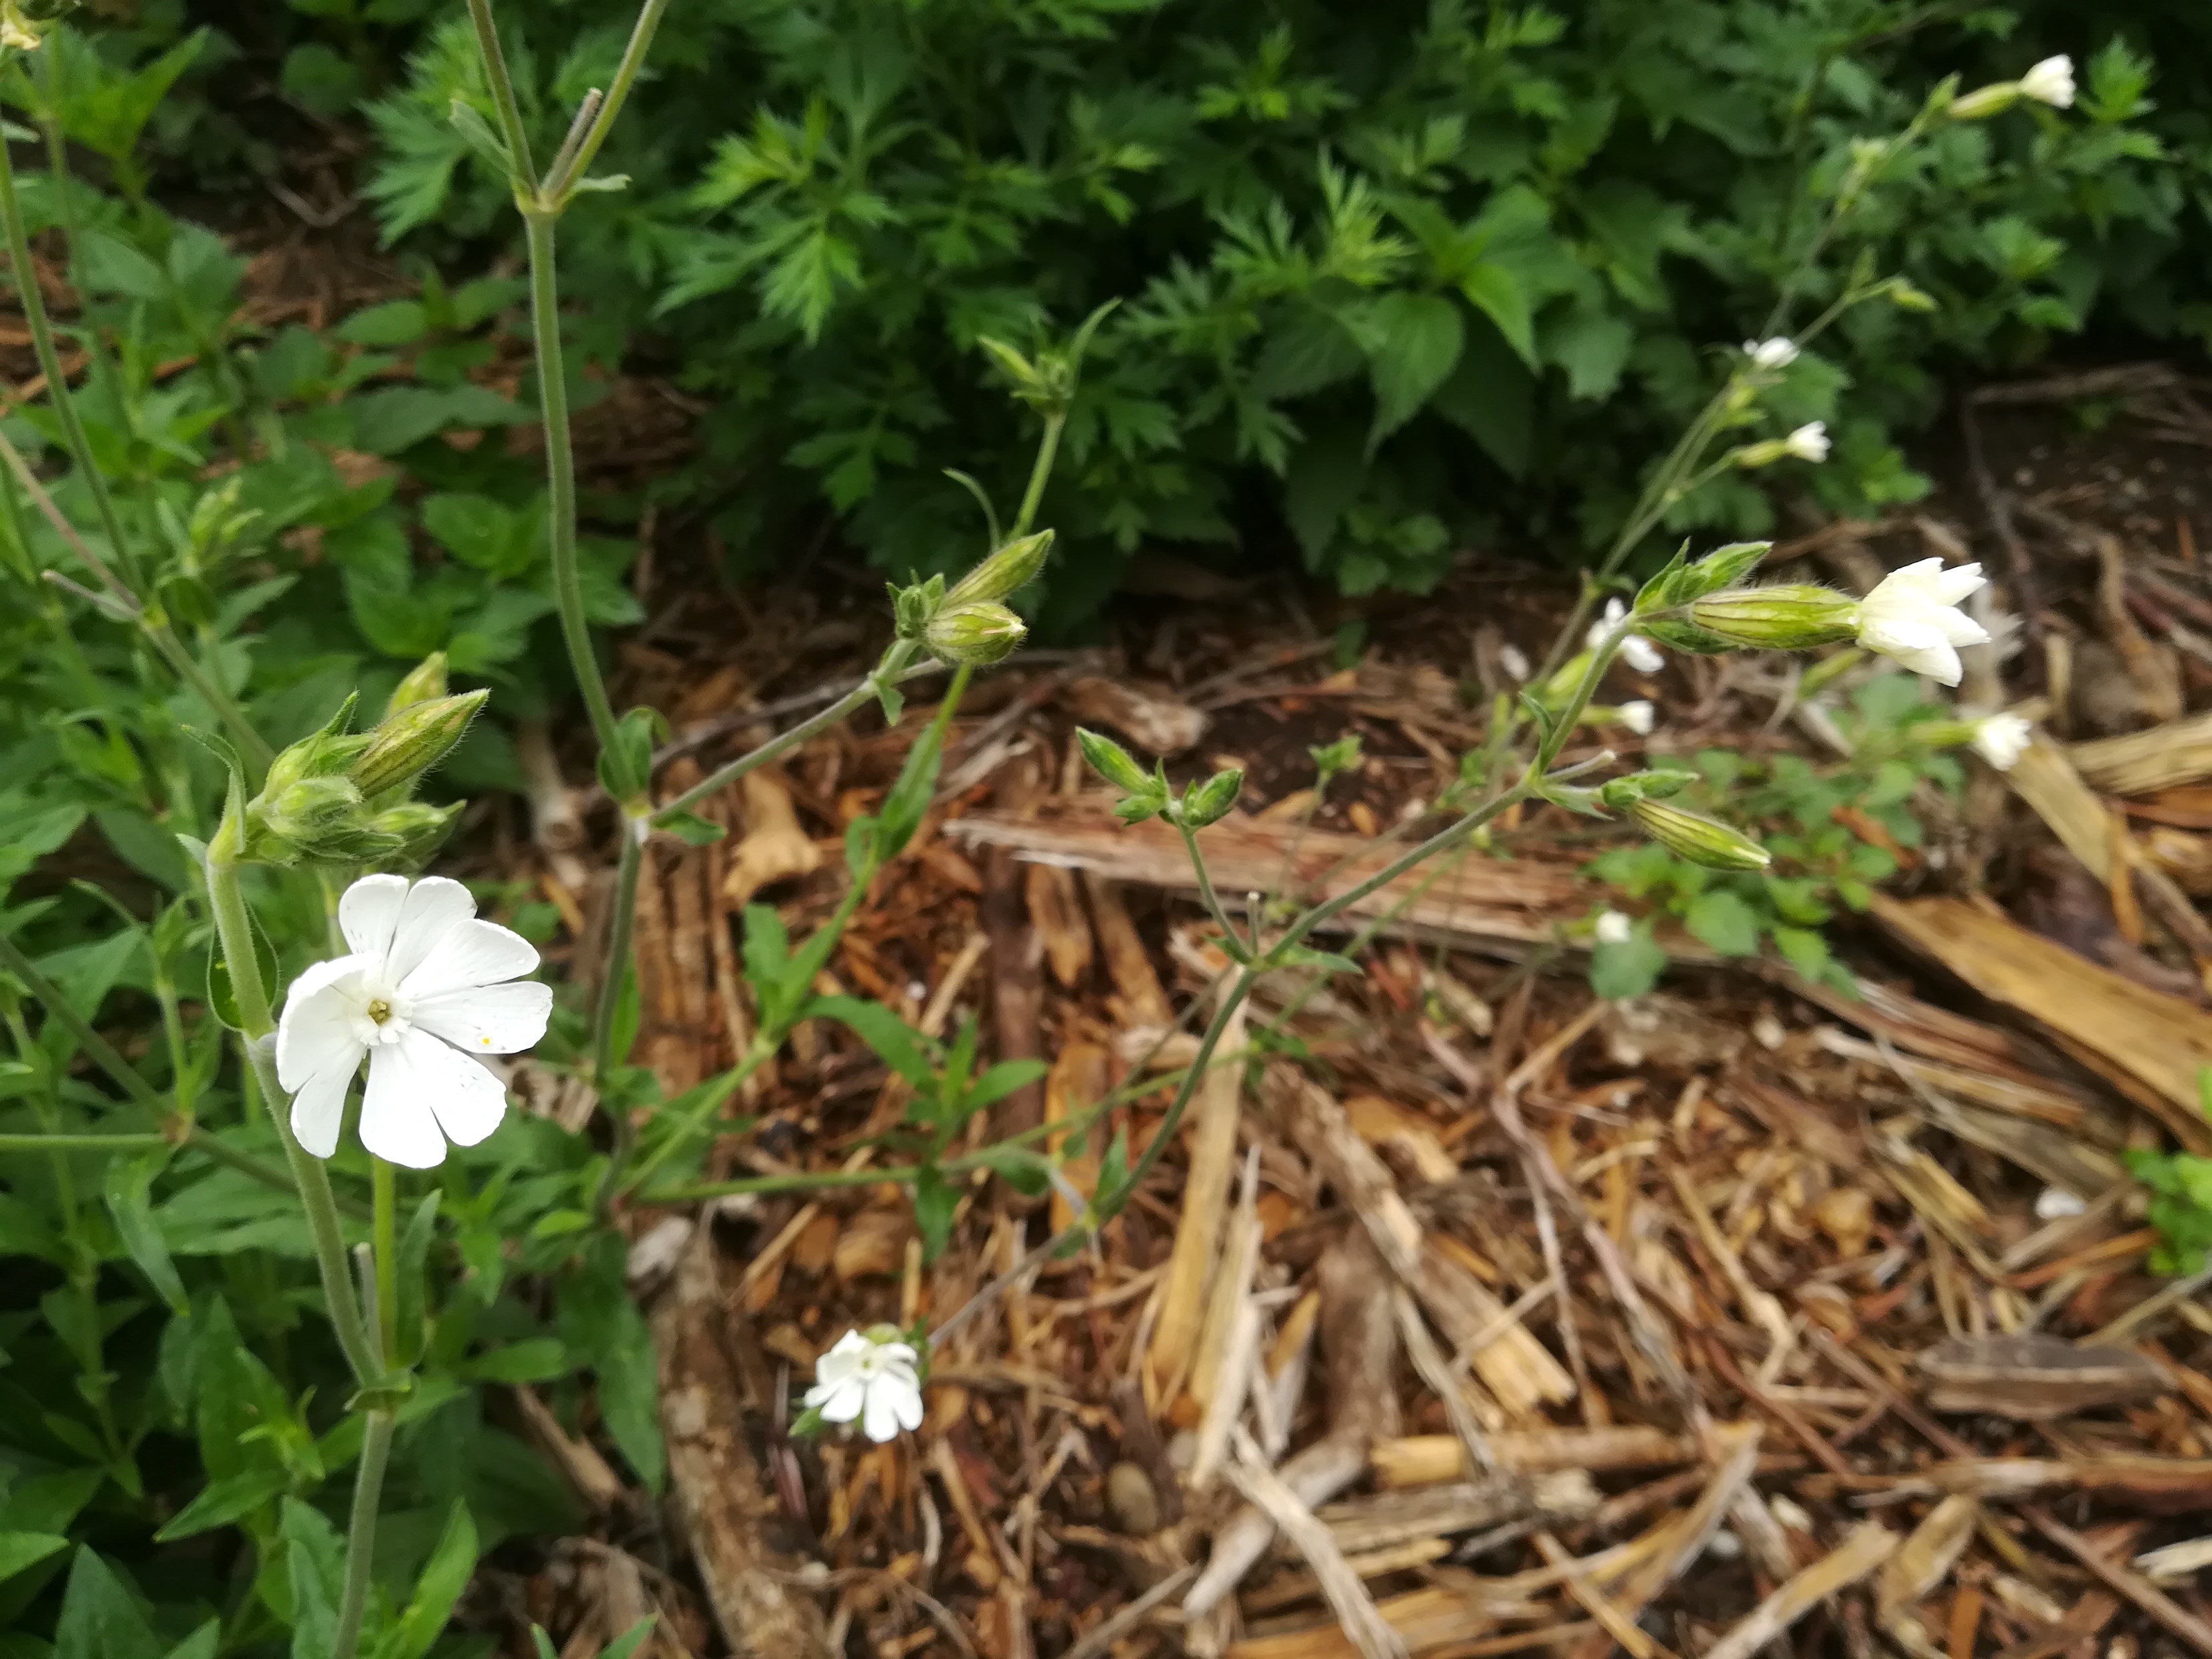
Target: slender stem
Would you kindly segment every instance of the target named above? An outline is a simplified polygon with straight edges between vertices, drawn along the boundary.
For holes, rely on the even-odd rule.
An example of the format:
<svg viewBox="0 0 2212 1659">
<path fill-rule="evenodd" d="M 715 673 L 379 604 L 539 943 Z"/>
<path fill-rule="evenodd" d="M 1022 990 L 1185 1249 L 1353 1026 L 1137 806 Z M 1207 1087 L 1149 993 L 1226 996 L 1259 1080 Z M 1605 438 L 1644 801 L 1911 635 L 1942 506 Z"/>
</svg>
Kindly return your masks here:
<svg viewBox="0 0 2212 1659">
<path fill-rule="evenodd" d="M 1176 825 L 1184 843 L 1194 872 L 1201 900 L 1217 926 L 1220 927 L 1231 943 L 1242 948 L 1245 942 L 1223 908 L 1214 888 L 1194 831 L 1184 822 L 1178 811 L 1175 817 Z"/>
<path fill-rule="evenodd" d="M 468 0 L 468 9 L 504 138 L 514 170 L 511 180 L 519 206 L 526 203 L 526 192 L 534 191 L 535 168 L 530 153 L 527 134 L 488 0 Z"/>
<path fill-rule="evenodd" d="M 1058 446 L 1067 416 L 1062 409 L 1047 415 L 1030 478 L 1014 525 L 1006 540 L 1017 540 L 1028 534 L 1042 503 L 1042 495 L 1053 468 Z"/>
<path fill-rule="evenodd" d="M 563 205 L 574 181 L 585 176 L 617 118 L 641 70 L 654 34 L 667 8 L 668 0 L 644 0 L 608 93 L 592 118 L 590 125 L 563 165 L 556 161 L 544 184 L 544 195 L 556 208 Z"/>
<path fill-rule="evenodd" d="M 622 840 L 602 977 L 594 1005 L 591 1051 L 592 1080 L 605 1105 L 614 1065 L 614 1024 L 630 969 L 629 948 L 647 819 L 625 814 L 622 820 Z M 622 1102 L 609 1112 L 611 1133 L 609 1163 L 594 1205 L 604 1218 L 621 1189 L 636 1137 L 629 1104 Z"/>
<path fill-rule="evenodd" d="M 837 724 L 879 696 L 882 688 L 928 669 L 908 667 L 914 648 L 909 641 L 895 642 L 875 670 L 840 699 L 742 757 L 738 757 L 654 811 L 653 821 L 657 825 L 718 793 L 743 775 Z"/>
<path fill-rule="evenodd" d="M 391 1356 L 398 1353 L 397 1277 L 398 1268 L 396 1178 L 392 1164 L 372 1154 L 373 1221 L 376 1323 L 380 1347 L 388 1366 Z"/>
<path fill-rule="evenodd" d="M 368 1334 L 349 1270 L 337 1211 L 323 1164 L 301 1148 L 287 1120 L 287 1094 L 276 1073 L 271 1005 L 255 952 L 252 926 L 240 889 L 236 857 L 240 831 L 235 814 L 227 812 L 209 848 L 204 867 L 210 907 L 241 1025 L 242 1042 L 252 1073 L 276 1129 L 307 1217 L 331 1323 L 357 1380 L 366 1387 L 382 1374 Z"/>
<path fill-rule="evenodd" d="M 77 412 L 71 391 L 58 357 L 31 251 L 27 224 L 19 199 L 9 146 L 0 143 L 0 221 L 3 221 L 8 249 L 33 349 L 46 381 L 47 395 L 115 556 L 133 575 L 133 586 L 142 585 L 132 547 L 125 536 L 117 511 Z"/>
<path fill-rule="evenodd" d="M 0 1152 L 74 1152 L 83 1151 L 113 1152 L 149 1149 L 168 1144 L 167 1137 L 157 1132 L 137 1133 L 0 1133 Z"/>
<path fill-rule="evenodd" d="M 390 1410 L 374 1409 L 367 1413 L 349 1517 L 344 1577 L 331 1653 L 332 1659 L 355 1659 L 368 1591 L 382 1486 L 394 1432 L 394 1415 Z"/>
<path fill-rule="evenodd" d="M 610 781 L 623 805 L 646 787 L 646 780 L 629 777 L 610 697 L 598 663 L 586 615 L 579 564 L 576 485 L 559 314 L 553 217 L 532 211 L 525 216 L 532 292 L 533 331 L 545 444 L 550 514 L 548 530 L 553 590 L 564 641 L 600 754 L 611 766 Z M 484 0 L 471 0 L 471 14 L 482 8 Z"/>
<path fill-rule="evenodd" d="M 69 1000 L 61 989 L 43 974 L 14 939 L 0 934 L 0 966 L 14 975 L 46 1009 L 48 1016 L 68 1030 L 85 1054 L 118 1084 L 132 1101 L 158 1119 L 166 1120 L 171 1115 L 168 1104 Z"/>
</svg>

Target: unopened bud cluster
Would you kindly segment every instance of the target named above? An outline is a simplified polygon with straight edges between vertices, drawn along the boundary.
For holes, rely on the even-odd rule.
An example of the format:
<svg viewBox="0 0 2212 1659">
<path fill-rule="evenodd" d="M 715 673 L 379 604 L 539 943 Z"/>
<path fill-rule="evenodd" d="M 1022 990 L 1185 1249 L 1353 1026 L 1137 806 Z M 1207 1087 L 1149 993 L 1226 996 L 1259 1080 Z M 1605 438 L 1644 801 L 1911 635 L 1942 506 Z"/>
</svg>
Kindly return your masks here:
<svg viewBox="0 0 2212 1659">
<path fill-rule="evenodd" d="M 362 733 L 344 731 L 355 703 L 350 697 L 326 727 L 289 746 L 272 762 L 261 791 L 246 807 L 243 830 L 247 857 L 284 866 L 302 860 L 344 864 L 420 862 L 434 852 L 460 810 L 459 803 L 436 807 L 407 799 L 422 777 L 451 752 L 489 694 L 483 690 L 448 696 L 442 656 L 431 659 L 402 681 L 378 726 Z"/>
<path fill-rule="evenodd" d="M 890 588 L 898 637 L 920 643 L 941 661 L 957 665 L 988 665 L 1000 661 L 1018 647 L 1026 634 L 1026 624 L 1004 601 L 1037 576 L 1049 553 L 1054 534 L 1048 530 L 1015 539 L 997 550 L 949 590 L 941 574 L 902 588 Z"/>
<path fill-rule="evenodd" d="M 1158 816 L 1191 831 L 1206 828 L 1231 812 L 1242 793 L 1244 776 L 1241 769 L 1226 769 L 1188 786 L 1178 799 L 1160 765 L 1148 774 L 1121 745 L 1096 732 L 1078 728 L 1079 743 L 1086 762 L 1097 774 L 1124 793 L 1114 810 L 1125 823 L 1136 823 Z"/>
</svg>

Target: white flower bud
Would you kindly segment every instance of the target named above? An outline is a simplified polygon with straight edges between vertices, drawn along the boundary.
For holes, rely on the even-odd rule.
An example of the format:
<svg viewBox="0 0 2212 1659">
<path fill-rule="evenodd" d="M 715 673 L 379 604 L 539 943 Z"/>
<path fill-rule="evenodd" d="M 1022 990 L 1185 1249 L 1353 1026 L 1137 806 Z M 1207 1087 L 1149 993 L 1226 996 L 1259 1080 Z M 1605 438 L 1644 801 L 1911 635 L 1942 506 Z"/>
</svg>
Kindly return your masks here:
<svg viewBox="0 0 2212 1659">
<path fill-rule="evenodd" d="M 1618 706 L 1614 713 L 1620 723 L 1638 736 L 1649 736 L 1655 726 L 1655 707 L 1650 702 L 1644 700 L 1633 700 Z"/>
<path fill-rule="evenodd" d="M 2062 54 L 2043 59 L 2032 66 L 2019 82 L 2019 89 L 2026 97 L 2059 108 L 2070 107 L 2075 101 L 2075 86 L 2071 58 Z"/>
<path fill-rule="evenodd" d="M 1607 908 L 1597 917 L 1594 930 L 1595 939 L 1599 943 L 1617 945 L 1628 944 L 1633 937 L 1633 926 L 1632 919 L 1621 913 Z"/>
<path fill-rule="evenodd" d="M 1755 368 L 1780 370 L 1793 362 L 1799 354 L 1799 347 L 1788 337 L 1777 337 L 1759 341 L 1746 341 L 1743 349 L 1746 355 Z"/>
<path fill-rule="evenodd" d="M 1802 425 L 1792 431 L 1784 441 L 1787 453 L 1798 459 L 1817 464 L 1825 462 L 1830 453 L 1831 443 L 1824 422 L 1815 421 Z"/>
<path fill-rule="evenodd" d="M 2002 773 L 2010 771 L 2033 741 L 2032 722 L 2019 714 L 2008 713 L 1987 716 L 1976 723 L 1970 745 L 1994 769 Z"/>
</svg>

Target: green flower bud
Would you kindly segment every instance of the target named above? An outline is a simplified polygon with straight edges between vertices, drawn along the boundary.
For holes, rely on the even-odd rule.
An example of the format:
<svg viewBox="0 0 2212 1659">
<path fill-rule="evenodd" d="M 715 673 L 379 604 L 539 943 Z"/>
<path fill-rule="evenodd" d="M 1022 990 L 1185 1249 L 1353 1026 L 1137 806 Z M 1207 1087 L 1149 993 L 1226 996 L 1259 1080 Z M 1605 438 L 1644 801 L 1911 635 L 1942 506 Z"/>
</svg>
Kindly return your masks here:
<svg viewBox="0 0 2212 1659">
<path fill-rule="evenodd" d="M 411 801 L 387 808 L 368 820 L 371 832 L 392 837 L 397 844 L 388 861 L 416 868 L 427 863 L 442 844 L 465 805 L 459 801 L 442 806 Z"/>
<path fill-rule="evenodd" d="M 1735 647 L 1754 649 L 1796 650 L 1849 641 L 1856 636 L 1859 605 L 1855 599 L 1809 583 L 1735 589 L 1699 599 L 1687 607 L 1690 623 Z"/>
<path fill-rule="evenodd" d="M 894 605 L 896 632 L 901 639 L 922 639 L 931 619 L 942 606 L 945 597 L 945 584 L 941 574 L 902 589 L 895 584 L 889 586 Z"/>
<path fill-rule="evenodd" d="M 1635 801 L 1628 811 L 1647 836 L 1686 861 L 1710 868 L 1729 871 L 1758 871 L 1769 866 L 1771 855 L 1750 839 L 1733 828 L 1648 798 Z"/>
<path fill-rule="evenodd" d="M 447 654 L 441 651 L 431 653 L 405 676 L 393 690 L 384 711 L 383 719 L 386 721 L 409 708 L 448 696 Z"/>
<path fill-rule="evenodd" d="M 1675 794 L 1694 780 L 1692 774 L 1670 770 L 1654 770 L 1629 774 L 1609 781 L 1597 789 L 1598 800 L 1605 806 L 1614 811 L 1629 811 L 1642 800 L 1662 799 Z"/>
<path fill-rule="evenodd" d="M 1010 542 L 992 553 L 950 590 L 945 601 L 955 605 L 1002 601 L 1035 579 L 1042 568 L 1053 543 L 1054 532 L 1049 529 Z"/>
<path fill-rule="evenodd" d="M 1975 121 L 1987 118 L 2003 112 L 2018 102 L 2023 93 L 2018 82 L 2003 82 L 1989 85 L 1951 100 L 1947 112 L 1951 118 L 1962 121 Z"/>
<path fill-rule="evenodd" d="M 398 848 L 398 836 L 371 827 L 360 791 L 344 777 L 325 775 L 306 778 L 279 791 L 265 792 L 248 811 L 248 853 L 252 859 L 288 866 L 303 858 L 315 861 L 363 863 L 380 860 Z"/>
<path fill-rule="evenodd" d="M 1152 789 L 1154 781 L 1121 745 L 1107 737 L 1085 728 L 1078 728 L 1079 744 L 1087 764 L 1103 779 L 1126 792 L 1146 793 Z"/>
<path fill-rule="evenodd" d="M 75 7 L 76 0 L 0 0 L 0 45 L 25 52 L 36 51 L 54 22 Z"/>
<path fill-rule="evenodd" d="M 929 619 L 922 635 L 927 648 L 941 660 L 954 665 L 987 665 L 1002 660 L 1018 647 L 1027 633 L 1024 623 L 1006 606 L 994 602 L 947 604 Z"/>
<path fill-rule="evenodd" d="M 1181 807 L 1182 823 L 1192 830 L 1200 830 L 1219 820 L 1232 809 L 1242 793 L 1243 774 L 1240 769 L 1231 769 L 1216 773 L 1202 783 L 1194 783 L 1187 789 Z"/>
<path fill-rule="evenodd" d="M 368 735 L 370 742 L 349 769 L 349 779 L 365 798 L 374 799 L 413 786 L 424 773 L 441 762 L 461 739 L 474 716 L 489 696 L 488 689 L 415 703 L 386 720 Z"/>
</svg>

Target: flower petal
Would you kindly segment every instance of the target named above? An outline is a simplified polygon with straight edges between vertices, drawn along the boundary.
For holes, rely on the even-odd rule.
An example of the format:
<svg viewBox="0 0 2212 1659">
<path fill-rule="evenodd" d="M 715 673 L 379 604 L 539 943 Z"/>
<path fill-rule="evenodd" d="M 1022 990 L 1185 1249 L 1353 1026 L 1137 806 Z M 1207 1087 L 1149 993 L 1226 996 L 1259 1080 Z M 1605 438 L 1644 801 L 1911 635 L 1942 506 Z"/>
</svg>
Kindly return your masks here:
<svg viewBox="0 0 2212 1659">
<path fill-rule="evenodd" d="M 428 1031 L 467 1054 L 512 1054 L 530 1048 L 544 1036 L 552 1001 L 552 990 L 545 983 L 526 981 L 467 987 L 416 999 L 410 1014 L 415 1027 Z"/>
<path fill-rule="evenodd" d="M 1934 585 L 1937 598 L 1944 605 L 1956 605 L 1988 584 L 1979 563 L 1970 563 L 1942 570 L 1936 578 Z"/>
<path fill-rule="evenodd" d="M 858 1378 L 847 1378 L 827 1387 L 811 1389 L 804 1401 L 807 1406 L 818 1411 L 827 1422 L 848 1423 L 860 1415 L 867 1397 L 866 1387 Z"/>
<path fill-rule="evenodd" d="M 300 1090 L 311 1077 L 333 1066 L 356 1066 L 365 1050 L 355 1034 L 359 998 L 351 994 L 368 961 L 360 957 L 348 955 L 315 964 L 301 974 L 289 987 L 278 1026 L 276 1060 L 280 1081 L 287 1090 Z"/>
<path fill-rule="evenodd" d="M 290 1107 L 290 1123 L 293 1133 L 303 1149 L 319 1159 L 334 1156 L 341 1133 L 346 1094 L 358 1067 L 362 1051 L 358 1048 L 343 1064 L 334 1064 L 311 1074 L 296 1090 Z"/>
<path fill-rule="evenodd" d="M 427 877 L 414 882 L 400 910 L 384 965 L 384 976 L 394 984 L 404 981 L 455 928 L 475 916 L 475 902 L 465 885 L 447 878 Z"/>
<path fill-rule="evenodd" d="M 867 1390 L 862 1429 L 869 1439 L 881 1443 L 895 1439 L 899 1429 L 896 1388 L 879 1384 Z"/>
<path fill-rule="evenodd" d="M 405 1039 L 397 1044 L 380 1044 L 372 1054 L 359 1124 L 362 1145 L 373 1154 L 395 1164 L 418 1169 L 435 1168 L 446 1157 L 446 1143 L 422 1079 L 413 1064 Z M 427 1036 L 420 1042 L 444 1047 Z"/>
<path fill-rule="evenodd" d="M 527 940 L 501 926 L 480 920 L 464 920 L 451 927 L 399 982 L 399 988 L 411 998 L 431 998 L 441 993 L 491 985 L 530 973 L 538 965 L 538 954 Z"/>
<path fill-rule="evenodd" d="M 387 954 L 410 884 L 405 878 L 387 873 L 364 876 L 349 885 L 339 901 L 338 924 L 352 952 L 380 963 Z"/>
<path fill-rule="evenodd" d="M 1991 638 L 1987 630 L 1960 610 L 1946 608 L 1935 612 L 1931 619 L 1942 632 L 1948 643 L 1959 647 L 1986 643 Z"/>
<path fill-rule="evenodd" d="M 1664 659 L 1659 649 L 1642 635 L 1630 635 L 1623 640 L 1620 655 L 1636 672 L 1648 673 L 1656 672 L 1663 666 Z"/>
<path fill-rule="evenodd" d="M 901 1387 L 892 1398 L 894 1413 L 901 1427 L 910 1431 L 920 1429 L 924 1418 L 923 1401 L 918 1383 L 911 1387 Z"/>
<path fill-rule="evenodd" d="M 507 1107 L 505 1083 L 479 1060 L 418 1027 L 406 1033 L 394 1047 L 399 1052 L 445 1135 L 459 1146 L 474 1146 L 488 1138 L 503 1121 Z"/>
</svg>

